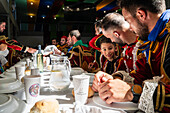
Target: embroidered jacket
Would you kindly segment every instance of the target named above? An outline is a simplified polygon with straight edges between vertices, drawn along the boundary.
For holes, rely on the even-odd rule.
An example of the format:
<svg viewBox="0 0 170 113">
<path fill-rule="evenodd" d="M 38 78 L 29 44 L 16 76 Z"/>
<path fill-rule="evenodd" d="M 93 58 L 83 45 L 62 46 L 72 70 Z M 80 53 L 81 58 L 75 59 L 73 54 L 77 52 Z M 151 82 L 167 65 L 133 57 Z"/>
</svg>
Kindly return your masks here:
<svg viewBox="0 0 170 113">
<path fill-rule="evenodd" d="M 93 62 L 94 61 L 94 57 L 91 52 L 92 52 L 91 50 L 92 48 L 85 44 L 83 44 L 81 40 L 80 40 L 76 42 L 73 46 L 72 50 L 71 50 L 66 54 L 68 57 L 70 61 L 72 67 L 80 67 L 84 69 L 86 71 L 91 72 L 95 71 L 95 68 L 91 69 L 88 69 L 88 64 Z"/>
<path fill-rule="evenodd" d="M 129 73 L 134 70 L 136 70 L 136 66 L 135 63 L 137 59 L 137 55 L 136 54 L 138 49 L 142 42 L 143 41 L 138 41 L 138 38 L 134 43 L 127 45 L 123 46 L 122 48 L 124 49 L 122 53 L 121 54 L 121 58 L 119 60 L 119 64 L 117 68 L 117 70 L 123 70 L 127 72 L 128 73 Z"/>
<path fill-rule="evenodd" d="M 29 48 L 27 47 L 23 45 L 22 45 L 16 41 L 9 39 L 7 39 L 9 38 L 4 36 L 4 35 L 2 36 L 0 36 L 0 45 L 2 43 L 7 45 L 8 47 L 22 52 L 27 52 L 25 51 Z"/>
<path fill-rule="evenodd" d="M 137 59 L 136 64 L 137 70 L 130 73 L 131 76 L 135 78 L 135 81 L 133 81 L 137 84 L 142 84 L 143 81 L 147 79 L 151 79 L 153 78 L 151 77 L 164 75 L 164 77 L 159 84 L 154 93 L 154 96 L 153 96 L 155 111 L 164 112 L 170 112 L 170 40 L 169 42 L 170 38 L 170 10 L 162 14 L 156 25 L 149 35 L 148 40 L 138 49 L 137 54 Z M 163 17 L 166 15 L 166 18 Z"/>
</svg>

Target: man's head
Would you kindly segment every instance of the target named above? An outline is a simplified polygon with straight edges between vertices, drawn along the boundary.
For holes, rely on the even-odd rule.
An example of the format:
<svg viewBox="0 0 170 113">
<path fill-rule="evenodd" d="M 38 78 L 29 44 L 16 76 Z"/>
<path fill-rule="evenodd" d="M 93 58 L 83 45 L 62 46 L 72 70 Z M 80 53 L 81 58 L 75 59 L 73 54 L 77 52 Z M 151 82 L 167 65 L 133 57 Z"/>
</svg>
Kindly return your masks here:
<svg viewBox="0 0 170 113">
<path fill-rule="evenodd" d="M 135 33 L 139 35 L 139 37 L 143 40 L 147 40 L 147 38 L 149 34 L 155 25 L 157 21 L 158 20 L 154 20 L 156 16 L 156 18 L 160 16 L 166 9 L 165 0 L 119 0 L 119 5 L 122 9 L 122 13 L 124 17 L 129 23 L 131 27 L 131 28 Z M 156 15 L 154 18 L 153 15 Z"/>
<path fill-rule="evenodd" d="M 95 35 L 99 35 L 99 34 L 101 31 L 101 20 L 99 20 L 94 23 L 95 27 Z"/>
<path fill-rule="evenodd" d="M 130 26 L 128 22 L 125 21 L 123 16 L 117 13 L 110 13 L 106 15 L 103 19 L 101 23 L 103 35 L 112 40 L 112 42 L 121 43 L 119 44 L 123 43 L 127 43 L 129 41 L 128 37 L 129 38 L 128 34 L 131 32 L 132 33 L 130 30 Z"/>
<path fill-rule="evenodd" d="M 0 32 L 3 32 L 5 30 L 6 22 L 4 21 L 0 21 Z"/>
<path fill-rule="evenodd" d="M 62 36 L 60 42 L 61 46 L 62 45 L 66 44 L 67 38 L 67 36 Z"/>
<path fill-rule="evenodd" d="M 72 32 L 71 30 L 67 39 L 67 42 L 68 46 L 72 46 L 79 40 L 81 40 L 80 33 L 78 30 L 72 30 Z"/>
<path fill-rule="evenodd" d="M 52 39 L 52 45 L 57 45 L 57 43 L 56 39 Z"/>
</svg>

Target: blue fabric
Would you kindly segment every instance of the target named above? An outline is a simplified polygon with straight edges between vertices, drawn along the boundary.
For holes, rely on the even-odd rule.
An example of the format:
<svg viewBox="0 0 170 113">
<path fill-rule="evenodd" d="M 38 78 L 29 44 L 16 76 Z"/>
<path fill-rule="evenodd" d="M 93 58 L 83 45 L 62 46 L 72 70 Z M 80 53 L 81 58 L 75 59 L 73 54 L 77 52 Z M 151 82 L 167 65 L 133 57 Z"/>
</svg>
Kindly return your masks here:
<svg viewBox="0 0 170 113">
<path fill-rule="evenodd" d="M 170 10 L 167 10 L 164 12 L 163 13 L 157 22 L 156 26 L 155 26 L 149 35 L 148 38 L 149 41 L 155 41 L 160 32 L 165 28 L 167 22 L 169 21 L 170 17 Z M 162 36 L 158 38 L 162 38 L 164 35 L 168 33 L 168 31 L 166 30 L 163 35 L 163 36 Z"/>
<path fill-rule="evenodd" d="M 154 41 L 157 39 L 155 38 L 161 38 L 165 36 L 168 32 L 168 30 L 165 30 L 162 36 L 160 37 L 158 37 L 159 33 L 165 28 L 167 22 L 169 21 L 170 17 L 170 10 L 167 10 L 164 12 L 163 13 L 157 22 L 156 25 L 150 33 L 148 37 L 148 41 Z M 143 52 L 143 53 L 146 52 L 146 57 L 148 61 L 149 53 L 149 48 L 150 50 L 149 45 L 150 47 L 149 43 L 146 47 L 149 47 L 144 51 Z M 144 41 L 144 43 L 147 42 L 147 41 Z"/>
<path fill-rule="evenodd" d="M 3 73 L 4 71 L 4 70 L 1 64 L 0 65 L 0 72 Z"/>
<path fill-rule="evenodd" d="M 72 51 L 73 46 L 69 48 L 67 52 L 68 53 L 71 49 Z"/>
</svg>

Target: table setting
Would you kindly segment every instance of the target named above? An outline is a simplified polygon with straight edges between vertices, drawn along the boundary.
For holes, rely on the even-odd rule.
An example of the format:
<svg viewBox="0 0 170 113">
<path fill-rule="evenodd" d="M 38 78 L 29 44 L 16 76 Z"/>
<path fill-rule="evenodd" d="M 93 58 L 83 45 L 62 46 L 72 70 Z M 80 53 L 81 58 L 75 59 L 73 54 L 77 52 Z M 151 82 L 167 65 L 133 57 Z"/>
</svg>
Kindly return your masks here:
<svg viewBox="0 0 170 113">
<path fill-rule="evenodd" d="M 0 75 L 0 113 L 38 113 L 34 111 L 40 110 L 40 111 L 44 109 L 49 110 L 49 107 L 52 111 L 53 104 L 56 111 L 55 113 L 120 113 L 133 112 L 138 110 L 137 105 L 131 102 L 118 102 L 109 105 L 99 98 L 98 93 L 94 93 L 91 89 L 91 93 L 89 90 L 94 78 L 95 73 L 89 73 L 78 67 L 68 67 L 70 66 L 67 60 L 63 60 L 54 59 L 56 63 L 47 64 L 52 66 L 48 69 L 47 65 L 44 69 L 43 73 L 39 73 L 35 67 L 31 69 L 30 75 L 25 75 L 24 71 L 27 66 L 27 59 L 32 59 L 28 57 L 23 59 L 15 65 L 10 68 Z M 24 67 L 24 69 L 17 69 L 17 67 Z M 89 92 L 92 94 L 88 99 Z M 9 108 L 11 109 L 9 112 Z M 18 70 L 18 72 L 15 71 Z M 52 106 L 51 107 L 46 106 Z M 43 107 L 42 105 L 43 102 Z"/>
</svg>

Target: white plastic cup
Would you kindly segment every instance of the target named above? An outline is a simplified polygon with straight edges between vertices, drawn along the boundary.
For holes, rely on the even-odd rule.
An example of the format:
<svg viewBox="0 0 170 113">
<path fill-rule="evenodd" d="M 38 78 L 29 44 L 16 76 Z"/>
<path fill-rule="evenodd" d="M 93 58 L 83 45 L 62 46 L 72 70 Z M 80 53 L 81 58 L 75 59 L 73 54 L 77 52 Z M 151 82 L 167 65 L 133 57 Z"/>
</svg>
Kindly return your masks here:
<svg viewBox="0 0 170 113">
<path fill-rule="evenodd" d="M 39 68 L 33 68 L 35 69 L 31 69 L 31 75 L 40 75 L 40 73 Z"/>
<path fill-rule="evenodd" d="M 31 104 L 36 102 L 38 95 L 39 97 L 40 91 L 40 82 L 41 76 L 39 75 L 33 75 L 29 76 L 24 76 L 24 83 L 25 87 L 26 101 L 28 104 Z"/>
<path fill-rule="evenodd" d="M 26 76 L 25 75 L 25 66 L 16 66 L 15 69 L 16 74 L 16 78 L 21 81 L 22 77 Z"/>
<path fill-rule="evenodd" d="M 85 75 L 81 74 L 83 75 L 77 75 L 73 76 L 73 80 L 74 90 L 75 98 L 75 102 L 78 102 L 82 104 L 86 104 L 87 102 L 88 95 L 89 83 L 90 76 Z"/>
</svg>

